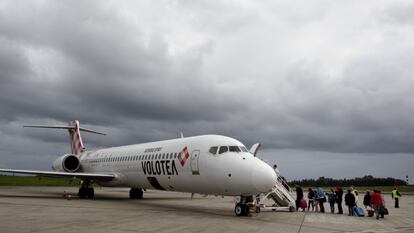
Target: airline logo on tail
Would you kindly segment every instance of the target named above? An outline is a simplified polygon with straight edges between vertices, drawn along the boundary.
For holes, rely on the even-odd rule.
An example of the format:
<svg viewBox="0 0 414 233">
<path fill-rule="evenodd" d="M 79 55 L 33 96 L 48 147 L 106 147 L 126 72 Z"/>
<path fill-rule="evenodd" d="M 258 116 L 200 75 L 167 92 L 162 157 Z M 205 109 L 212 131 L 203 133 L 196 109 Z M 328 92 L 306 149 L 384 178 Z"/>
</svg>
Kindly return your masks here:
<svg viewBox="0 0 414 233">
<path fill-rule="evenodd" d="M 184 147 L 182 151 L 178 154 L 178 159 L 182 167 L 184 166 L 187 160 L 190 156 L 188 152 L 187 146 L 185 147 Z"/>
<path fill-rule="evenodd" d="M 73 128 L 68 130 L 70 134 L 71 144 L 72 154 L 78 155 L 80 154 L 84 147 L 81 136 L 80 135 L 79 125 L 79 121 L 71 121 L 70 123 L 69 121 L 69 126 L 72 126 Z"/>
</svg>

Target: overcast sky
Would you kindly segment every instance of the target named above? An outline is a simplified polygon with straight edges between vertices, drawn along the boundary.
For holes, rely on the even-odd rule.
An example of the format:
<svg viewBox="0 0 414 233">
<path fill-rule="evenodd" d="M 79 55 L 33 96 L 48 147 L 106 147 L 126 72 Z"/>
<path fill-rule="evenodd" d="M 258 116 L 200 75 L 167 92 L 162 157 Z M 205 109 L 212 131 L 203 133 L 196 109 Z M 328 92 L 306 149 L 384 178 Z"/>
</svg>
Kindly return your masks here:
<svg viewBox="0 0 414 233">
<path fill-rule="evenodd" d="M 0 6 L 0 167 L 50 170 L 51 162 L 58 156 L 69 152 L 68 132 L 21 128 L 25 124 L 64 124 L 77 118 L 83 126 L 107 132 L 108 136 L 82 134 L 84 142 L 89 149 L 176 138 L 181 130 L 187 136 L 206 134 L 220 134 L 236 138 L 249 147 L 256 142 L 261 142 L 263 149 L 259 156 L 271 164 L 277 163 L 282 173 L 289 179 L 327 177 L 343 178 L 371 174 L 375 176 L 403 178 L 414 174 L 414 1 L 349 1 L 190 1 L 34 1 L 2 0 Z"/>
</svg>

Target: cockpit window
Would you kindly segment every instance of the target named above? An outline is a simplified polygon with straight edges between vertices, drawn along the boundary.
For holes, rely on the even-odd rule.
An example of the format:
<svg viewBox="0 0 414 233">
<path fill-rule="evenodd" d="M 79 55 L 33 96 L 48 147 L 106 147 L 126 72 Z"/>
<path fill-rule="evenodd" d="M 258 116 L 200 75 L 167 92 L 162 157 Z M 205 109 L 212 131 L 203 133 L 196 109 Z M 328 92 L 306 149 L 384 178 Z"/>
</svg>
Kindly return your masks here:
<svg viewBox="0 0 414 233">
<path fill-rule="evenodd" d="M 213 154 L 214 156 L 217 152 L 218 148 L 217 146 L 214 146 L 210 148 L 209 152 Z"/>
<path fill-rule="evenodd" d="M 248 152 L 248 150 L 243 146 L 240 147 L 241 151 L 246 152 Z"/>
<path fill-rule="evenodd" d="M 240 148 L 237 146 L 229 146 L 229 151 L 232 152 L 241 152 Z"/>
<path fill-rule="evenodd" d="M 224 153 L 228 151 L 228 147 L 226 146 L 221 146 L 219 150 L 219 154 L 220 154 Z"/>
</svg>

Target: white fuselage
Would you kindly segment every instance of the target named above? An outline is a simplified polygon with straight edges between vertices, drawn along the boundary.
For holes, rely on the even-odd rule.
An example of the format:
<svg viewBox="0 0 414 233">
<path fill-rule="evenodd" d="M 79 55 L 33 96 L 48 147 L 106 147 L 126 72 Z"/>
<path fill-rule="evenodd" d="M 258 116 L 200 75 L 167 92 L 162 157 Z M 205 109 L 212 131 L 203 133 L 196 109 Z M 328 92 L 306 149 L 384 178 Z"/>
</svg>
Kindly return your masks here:
<svg viewBox="0 0 414 233">
<path fill-rule="evenodd" d="M 247 151 L 242 143 L 232 138 L 216 135 L 204 135 L 202 136 L 191 137 L 155 142 L 102 149 L 91 152 L 85 152 L 80 156 L 82 172 L 114 174 L 117 178 L 107 182 L 97 181 L 101 186 L 119 186 L 176 191 L 195 193 L 223 195 L 250 195 L 270 191 L 276 181 L 276 174 L 270 166 Z M 231 147 L 230 151 L 219 153 L 220 147 Z M 216 153 L 211 153 L 212 147 L 217 147 Z"/>
</svg>

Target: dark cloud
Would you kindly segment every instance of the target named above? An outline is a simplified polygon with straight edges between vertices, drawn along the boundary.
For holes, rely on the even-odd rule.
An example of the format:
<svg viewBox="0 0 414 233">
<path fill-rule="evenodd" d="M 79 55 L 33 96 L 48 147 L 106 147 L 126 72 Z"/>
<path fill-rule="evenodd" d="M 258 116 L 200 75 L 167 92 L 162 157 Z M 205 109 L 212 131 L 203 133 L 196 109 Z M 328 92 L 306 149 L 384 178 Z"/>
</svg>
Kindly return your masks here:
<svg viewBox="0 0 414 233">
<path fill-rule="evenodd" d="M 409 12 L 412 4 L 396 2 L 364 3 L 362 8 L 351 2 L 335 3 L 320 1 L 314 4 L 301 3 L 271 2 L 261 3 L 247 2 L 238 4 L 205 1 L 116 2 L 82 1 L 60 2 L 42 2 L 6 1 L 0 5 L 0 136 L 0 155 L 5 166 L 36 167 L 49 168 L 48 160 L 68 151 L 67 137 L 64 132 L 53 132 L 37 129 L 22 129 L 22 124 L 66 124 L 69 120 L 78 119 L 84 126 L 108 132 L 108 136 L 84 135 L 84 139 L 89 148 L 94 148 L 174 138 L 182 131 L 188 136 L 203 134 L 222 134 L 239 139 L 248 146 L 258 141 L 263 143 L 264 156 L 271 160 L 271 154 L 286 153 L 292 157 L 306 159 L 305 153 L 315 154 L 320 153 L 337 158 L 350 155 L 355 159 L 380 154 L 380 158 L 397 155 L 404 161 L 414 150 L 414 124 L 411 119 L 414 112 L 413 85 L 413 51 L 412 38 L 414 33 Z M 29 160 L 29 155 L 39 160 L 35 163 L 21 163 L 23 158 Z M 325 164 L 335 166 L 334 158 Z M 298 176 L 307 176 L 305 170 Z"/>
</svg>

